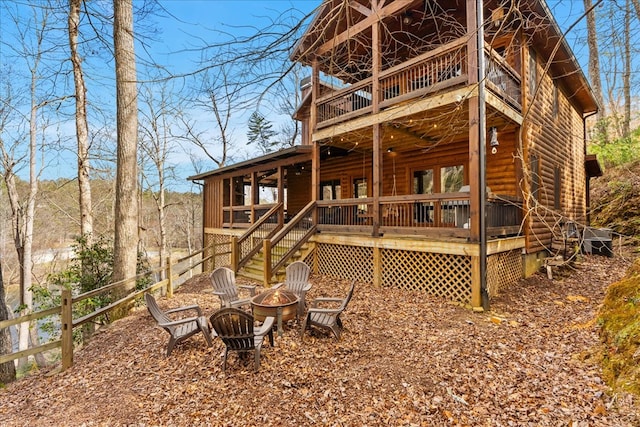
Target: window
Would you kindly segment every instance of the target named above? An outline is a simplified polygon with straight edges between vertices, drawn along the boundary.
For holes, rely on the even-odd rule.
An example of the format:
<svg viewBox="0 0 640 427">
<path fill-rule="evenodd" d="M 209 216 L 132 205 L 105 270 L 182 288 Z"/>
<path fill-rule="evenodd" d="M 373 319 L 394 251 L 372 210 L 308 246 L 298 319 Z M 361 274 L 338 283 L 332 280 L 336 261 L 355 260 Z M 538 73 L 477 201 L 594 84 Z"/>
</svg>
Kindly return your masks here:
<svg viewBox="0 0 640 427">
<path fill-rule="evenodd" d="M 531 194 L 534 199 L 538 201 L 538 195 L 540 186 L 539 163 L 539 158 L 535 155 L 531 155 L 530 158 L 531 187 Z"/>
<path fill-rule="evenodd" d="M 554 209 L 559 210 L 561 209 L 561 186 L 562 182 L 561 175 L 561 169 L 559 166 L 555 166 L 554 169 Z"/>
<path fill-rule="evenodd" d="M 354 191 L 353 193 L 355 198 L 364 198 L 368 197 L 367 194 L 367 183 L 365 178 L 357 178 L 359 179 L 354 179 Z"/>
<path fill-rule="evenodd" d="M 554 118 L 557 118 L 559 113 L 559 93 L 557 85 L 554 84 L 553 91 L 553 99 L 552 114 Z"/>
<path fill-rule="evenodd" d="M 358 178 L 353 181 L 354 185 L 353 192 L 355 198 L 368 198 L 367 187 L 367 183 L 366 178 Z M 361 212 L 367 212 L 367 204 L 363 204 L 358 206 L 358 210 Z"/>
<path fill-rule="evenodd" d="M 326 181 L 321 182 L 321 200 L 336 200 L 341 198 L 341 191 L 340 180 L 332 180 Z"/>
<path fill-rule="evenodd" d="M 537 56 L 535 51 L 531 47 L 529 50 L 529 91 L 532 96 L 535 92 L 537 87 L 538 74 L 537 76 Z"/>
<path fill-rule="evenodd" d="M 442 167 L 440 170 L 440 189 L 442 193 L 456 192 L 460 191 L 461 186 L 462 188 L 464 177 L 464 169 L 463 165 L 452 166 Z"/>
<path fill-rule="evenodd" d="M 432 168 L 427 170 L 415 171 L 413 175 L 413 194 L 432 194 L 434 191 L 433 184 L 434 180 Z"/>
</svg>

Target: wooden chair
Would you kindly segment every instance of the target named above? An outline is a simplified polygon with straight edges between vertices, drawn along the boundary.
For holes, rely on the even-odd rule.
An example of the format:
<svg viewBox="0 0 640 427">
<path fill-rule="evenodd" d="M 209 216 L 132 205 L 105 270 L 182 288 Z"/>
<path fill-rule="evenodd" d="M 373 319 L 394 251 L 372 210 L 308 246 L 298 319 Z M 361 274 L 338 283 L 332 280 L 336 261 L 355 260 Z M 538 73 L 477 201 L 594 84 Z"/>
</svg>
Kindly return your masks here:
<svg viewBox="0 0 640 427">
<path fill-rule="evenodd" d="M 276 288 L 283 286 L 294 293 L 298 298 L 299 300 L 297 308 L 297 317 L 304 317 L 305 307 L 305 302 L 306 292 L 311 289 L 312 286 L 309 282 L 310 268 L 307 264 L 301 261 L 297 261 L 287 266 L 286 271 L 285 282 L 273 287 Z"/>
<path fill-rule="evenodd" d="M 217 268 L 211 273 L 210 278 L 214 289 L 213 293 L 220 298 L 221 307 L 231 307 L 235 308 L 245 306 L 251 306 L 251 297 L 256 295 L 255 294 L 256 285 L 244 285 L 236 286 L 234 273 L 231 269 L 224 267 Z M 250 298 L 240 298 L 238 292 L 238 288 L 249 290 Z"/>
<path fill-rule="evenodd" d="M 151 315 L 162 328 L 170 334 L 170 338 L 167 347 L 167 357 L 171 354 L 175 344 L 184 340 L 201 331 L 210 347 L 212 342 L 207 320 L 202 314 L 200 307 L 196 305 L 192 305 L 173 309 L 163 312 L 158 305 L 154 297 L 150 293 L 145 293 L 145 299 L 148 310 Z M 169 317 L 168 314 L 187 311 L 194 310 L 197 314 L 197 316 L 174 320 Z"/>
<path fill-rule="evenodd" d="M 252 315 L 238 308 L 222 308 L 209 317 L 211 324 L 216 334 L 225 344 L 225 349 L 223 366 L 223 370 L 226 374 L 227 356 L 229 351 L 234 351 L 242 355 L 254 350 L 254 356 L 255 370 L 258 370 L 260 365 L 260 353 L 264 338 L 268 333 L 271 346 L 274 346 L 273 333 L 272 329 L 274 321 L 274 317 L 267 317 L 261 327 L 257 330 L 254 329 L 254 319 Z"/>
<path fill-rule="evenodd" d="M 353 294 L 355 286 L 355 281 L 353 281 L 345 299 L 337 298 L 329 298 L 323 297 L 314 299 L 303 322 L 301 333 L 301 339 L 303 339 L 307 328 L 314 326 L 324 329 L 330 330 L 334 335 L 337 340 L 341 340 L 341 332 L 343 328 L 342 322 L 340 318 L 341 313 L 345 310 Z M 321 308 L 320 305 L 325 303 L 340 304 L 337 308 Z"/>
</svg>

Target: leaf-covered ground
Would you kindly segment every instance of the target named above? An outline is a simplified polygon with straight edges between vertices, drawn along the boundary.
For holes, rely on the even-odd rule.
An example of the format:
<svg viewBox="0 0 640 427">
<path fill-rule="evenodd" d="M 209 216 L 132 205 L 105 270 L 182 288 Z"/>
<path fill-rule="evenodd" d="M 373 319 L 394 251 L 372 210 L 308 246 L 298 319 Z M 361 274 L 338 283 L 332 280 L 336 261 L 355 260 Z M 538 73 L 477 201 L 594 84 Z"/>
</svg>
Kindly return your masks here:
<svg viewBox="0 0 640 427">
<path fill-rule="evenodd" d="M 343 319 L 346 328 L 341 343 L 318 331 L 299 341 L 299 325 L 291 321 L 274 347 L 264 346 L 260 372 L 231 355 L 226 378 L 222 371 L 223 346 L 218 339 L 210 348 L 199 335 L 177 346 L 170 357 L 165 357 L 166 333 L 156 327 L 144 307 L 99 333 L 85 348 L 75 354 L 74 367 L 62 373 L 41 371 L 0 390 L 0 426 L 116 426 L 120 425 L 207 426 L 457 426 L 640 426 L 640 404 L 630 395 L 611 395 L 591 354 L 598 342 L 595 316 L 607 285 L 619 279 L 630 262 L 622 257 L 610 258 L 587 256 L 570 276 L 552 281 L 541 275 L 522 281 L 492 302 L 491 313 L 478 313 L 424 294 L 359 284 Z M 219 305 L 206 278 L 201 276 L 186 283 L 171 300 L 159 299 L 164 308 L 197 303 L 210 315 Z M 309 297 L 345 294 L 349 282 L 314 276 Z"/>
</svg>

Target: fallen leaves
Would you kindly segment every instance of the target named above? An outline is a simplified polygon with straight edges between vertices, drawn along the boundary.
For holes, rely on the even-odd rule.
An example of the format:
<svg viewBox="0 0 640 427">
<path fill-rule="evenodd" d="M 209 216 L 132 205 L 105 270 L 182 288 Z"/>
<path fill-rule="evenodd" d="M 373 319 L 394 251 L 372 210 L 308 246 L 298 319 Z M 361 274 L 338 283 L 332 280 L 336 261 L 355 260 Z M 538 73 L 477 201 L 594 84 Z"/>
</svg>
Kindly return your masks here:
<svg viewBox="0 0 640 427">
<path fill-rule="evenodd" d="M 170 358 L 164 356 L 167 334 L 156 328 L 144 307 L 96 335 L 95 339 L 75 355 L 73 367 L 64 373 L 47 377 L 47 370 L 0 389 L 0 425 L 5 426 L 70 426 L 135 425 L 388 426 L 490 425 L 494 426 L 549 425 L 631 426 L 640 424 L 637 402 L 624 397 L 610 398 L 596 368 L 584 357 L 575 357 L 597 343 L 596 325 L 592 321 L 606 285 L 614 279 L 614 272 L 625 272 L 617 258 L 594 257 L 557 286 L 541 275 L 522 281 L 492 301 L 492 313 L 478 313 L 421 293 L 359 285 L 343 318 L 345 330 L 339 343 L 329 335 L 315 330 L 300 341 L 298 322 L 287 322 L 283 337 L 277 337 L 275 346 L 263 346 L 261 370 L 254 373 L 252 356 L 243 361 L 230 353 L 226 377 L 222 371 L 223 345 L 216 339 L 212 348 L 198 335 L 176 346 Z M 218 308 L 218 300 L 209 290 L 210 285 L 205 275 L 185 283 L 171 300 L 159 299 L 163 309 L 197 302 L 208 315 Z M 306 298 L 344 295 L 350 282 L 323 277 L 312 277 L 313 287 Z"/>
</svg>

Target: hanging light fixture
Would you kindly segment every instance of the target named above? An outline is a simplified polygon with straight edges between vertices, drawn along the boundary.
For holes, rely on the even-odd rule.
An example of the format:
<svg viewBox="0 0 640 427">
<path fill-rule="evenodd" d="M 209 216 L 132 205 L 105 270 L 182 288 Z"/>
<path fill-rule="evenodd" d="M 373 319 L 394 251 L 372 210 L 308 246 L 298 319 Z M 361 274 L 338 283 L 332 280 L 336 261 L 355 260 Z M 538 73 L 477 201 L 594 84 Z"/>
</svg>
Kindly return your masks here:
<svg viewBox="0 0 640 427">
<path fill-rule="evenodd" d="M 495 127 L 491 127 L 490 130 L 490 139 L 491 153 L 496 155 L 497 151 L 497 147 L 499 146 L 499 142 L 497 136 L 497 128 Z"/>
</svg>

